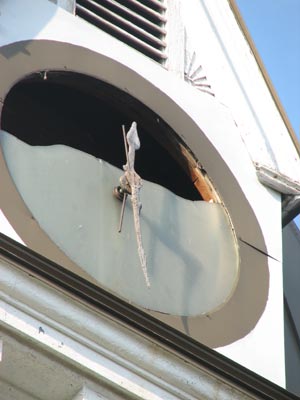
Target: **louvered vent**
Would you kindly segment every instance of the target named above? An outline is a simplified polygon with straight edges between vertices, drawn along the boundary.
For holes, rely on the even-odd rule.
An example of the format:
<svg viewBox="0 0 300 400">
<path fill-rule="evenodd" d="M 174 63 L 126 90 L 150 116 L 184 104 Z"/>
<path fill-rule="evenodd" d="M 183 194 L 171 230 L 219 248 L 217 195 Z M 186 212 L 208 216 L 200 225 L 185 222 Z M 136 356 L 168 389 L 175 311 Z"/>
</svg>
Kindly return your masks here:
<svg viewBox="0 0 300 400">
<path fill-rule="evenodd" d="M 76 14 L 87 21 L 139 51 L 157 61 L 163 63 L 166 58 L 165 50 L 166 46 L 165 39 L 166 32 L 164 26 L 166 21 L 164 0 L 77 0 L 76 5 Z"/>
</svg>

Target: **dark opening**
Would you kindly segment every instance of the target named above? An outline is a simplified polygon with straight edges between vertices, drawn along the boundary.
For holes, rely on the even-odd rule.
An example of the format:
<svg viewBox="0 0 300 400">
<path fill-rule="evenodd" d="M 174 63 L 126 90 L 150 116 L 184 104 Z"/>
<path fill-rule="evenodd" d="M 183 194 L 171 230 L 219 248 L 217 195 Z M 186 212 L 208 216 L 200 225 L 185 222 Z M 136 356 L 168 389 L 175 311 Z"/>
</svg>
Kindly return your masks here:
<svg viewBox="0 0 300 400">
<path fill-rule="evenodd" d="M 188 162 L 181 152 L 182 143 L 174 131 L 155 114 L 140 102 L 129 95 L 104 82 L 80 74 L 60 72 L 41 72 L 33 75 L 15 85 L 6 97 L 2 113 L 1 128 L 5 130 L 31 145 L 42 145 L 63 144 L 80 150 L 102 159 L 120 168 L 126 163 L 122 131 L 122 124 L 126 126 L 127 132 L 133 120 L 137 122 L 139 136 L 141 143 L 141 147 L 136 154 L 136 171 L 144 179 L 160 184 L 183 198 L 194 200 L 200 200 L 201 196 L 193 184 L 188 174 L 189 167 Z"/>
</svg>

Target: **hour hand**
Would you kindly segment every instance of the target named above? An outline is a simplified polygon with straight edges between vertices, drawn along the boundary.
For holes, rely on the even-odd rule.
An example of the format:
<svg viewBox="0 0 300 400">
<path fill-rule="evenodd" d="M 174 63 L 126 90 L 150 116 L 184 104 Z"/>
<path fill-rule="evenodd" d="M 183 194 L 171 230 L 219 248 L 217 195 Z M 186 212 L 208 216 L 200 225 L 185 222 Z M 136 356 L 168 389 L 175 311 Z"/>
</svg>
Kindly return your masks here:
<svg viewBox="0 0 300 400">
<path fill-rule="evenodd" d="M 123 200 L 119 228 L 119 232 L 121 232 L 127 194 L 131 194 L 131 200 L 137 244 L 140 262 L 147 286 L 150 287 L 150 283 L 147 270 L 146 255 L 142 243 L 142 239 L 140 223 L 140 214 L 142 206 L 139 195 L 142 184 L 142 180 L 136 172 L 134 168 L 135 158 L 135 151 L 140 148 L 140 142 L 137 131 L 136 122 L 133 122 L 126 136 L 124 126 L 123 127 L 124 142 L 126 154 L 127 162 L 123 168 L 124 172 L 120 179 L 120 188 L 117 192 L 123 194 Z"/>
</svg>

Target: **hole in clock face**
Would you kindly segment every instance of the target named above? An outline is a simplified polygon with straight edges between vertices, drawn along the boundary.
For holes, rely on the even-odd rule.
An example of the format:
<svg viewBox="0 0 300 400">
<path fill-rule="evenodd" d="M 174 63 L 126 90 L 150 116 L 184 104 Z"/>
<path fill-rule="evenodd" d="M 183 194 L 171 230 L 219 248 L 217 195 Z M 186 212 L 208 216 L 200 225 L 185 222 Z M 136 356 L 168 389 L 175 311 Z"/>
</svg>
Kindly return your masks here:
<svg viewBox="0 0 300 400">
<path fill-rule="evenodd" d="M 195 169 L 196 162 L 172 129 L 154 113 L 133 97 L 108 84 L 87 76 L 75 73 L 58 72 L 37 73 L 16 84 L 6 97 L 2 113 L 1 128 L 31 145 L 44 145 L 63 144 L 81 150 L 120 168 L 125 164 L 125 156 L 122 132 L 121 128 L 123 123 L 128 131 L 132 121 L 137 121 L 141 144 L 141 148 L 136 154 L 136 170 L 142 178 L 161 185 L 170 190 L 177 195 L 189 200 L 202 200 L 203 196 L 193 183 L 197 178 L 189 172 Z"/>
</svg>

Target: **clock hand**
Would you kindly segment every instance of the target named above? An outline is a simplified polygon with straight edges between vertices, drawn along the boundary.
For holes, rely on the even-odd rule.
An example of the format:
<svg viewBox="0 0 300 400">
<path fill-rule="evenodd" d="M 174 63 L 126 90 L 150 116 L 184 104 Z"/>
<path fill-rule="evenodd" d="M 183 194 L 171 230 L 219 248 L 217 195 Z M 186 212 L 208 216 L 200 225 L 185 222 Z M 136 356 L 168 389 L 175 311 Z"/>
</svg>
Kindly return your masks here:
<svg viewBox="0 0 300 400">
<path fill-rule="evenodd" d="M 136 236 L 139 258 L 144 275 L 147 287 L 150 287 L 150 281 L 148 277 L 146 255 L 142 243 L 142 237 L 140 223 L 140 213 L 142 205 L 140 199 L 140 190 L 142 186 L 142 179 L 136 172 L 134 168 L 135 158 L 135 151 L 140 148 L 140 143 L 138 135 L 136 122 L 133 122 L 126 136 L 128 145 L 128 150 L 127 147 L 126 140 L 124 139 L 127 161 L 126 165 L 122 167 L 126 173 L 120 178 L 120 184 L 121 192 L 124 193 L 119 232 L 122 225 L 124 211 L 127 194 L 131 194 L 131 198 Z M 123 135 L 124 133 L 124 126 L 123 128 Z"/>
<path fill-rule="evenodd" d="M 122 229 L 123 221 L 124 216 L 125 206 L 127 198 L 127 193 L 123 193 L 125 194 L 121 194 L 123 195 L 122 206 L 121 211 L 119 224 L 118 233 L 120 233 Z M 119 191 L 118 194 L 119 195 L 120 195 Z"/>
<path fill-rule="evenodd" d="M 128 194 L 122 190 L 121 186 L 118 186 L 120 187 L 114 189 L 116 197 L 118 197 L 121 201 L 122 199 L 122 205 L 120 219 L 118 232 L 120 233 L 122 229 L 123 220 L 124 216 L 125 206 Z M 127 165 L 128 163 L 128 147 L 126 137 L 125 127 L 126 126 L 122 125 L 122 130 L 124 143 L 126 158 Z"/>
</svg>

